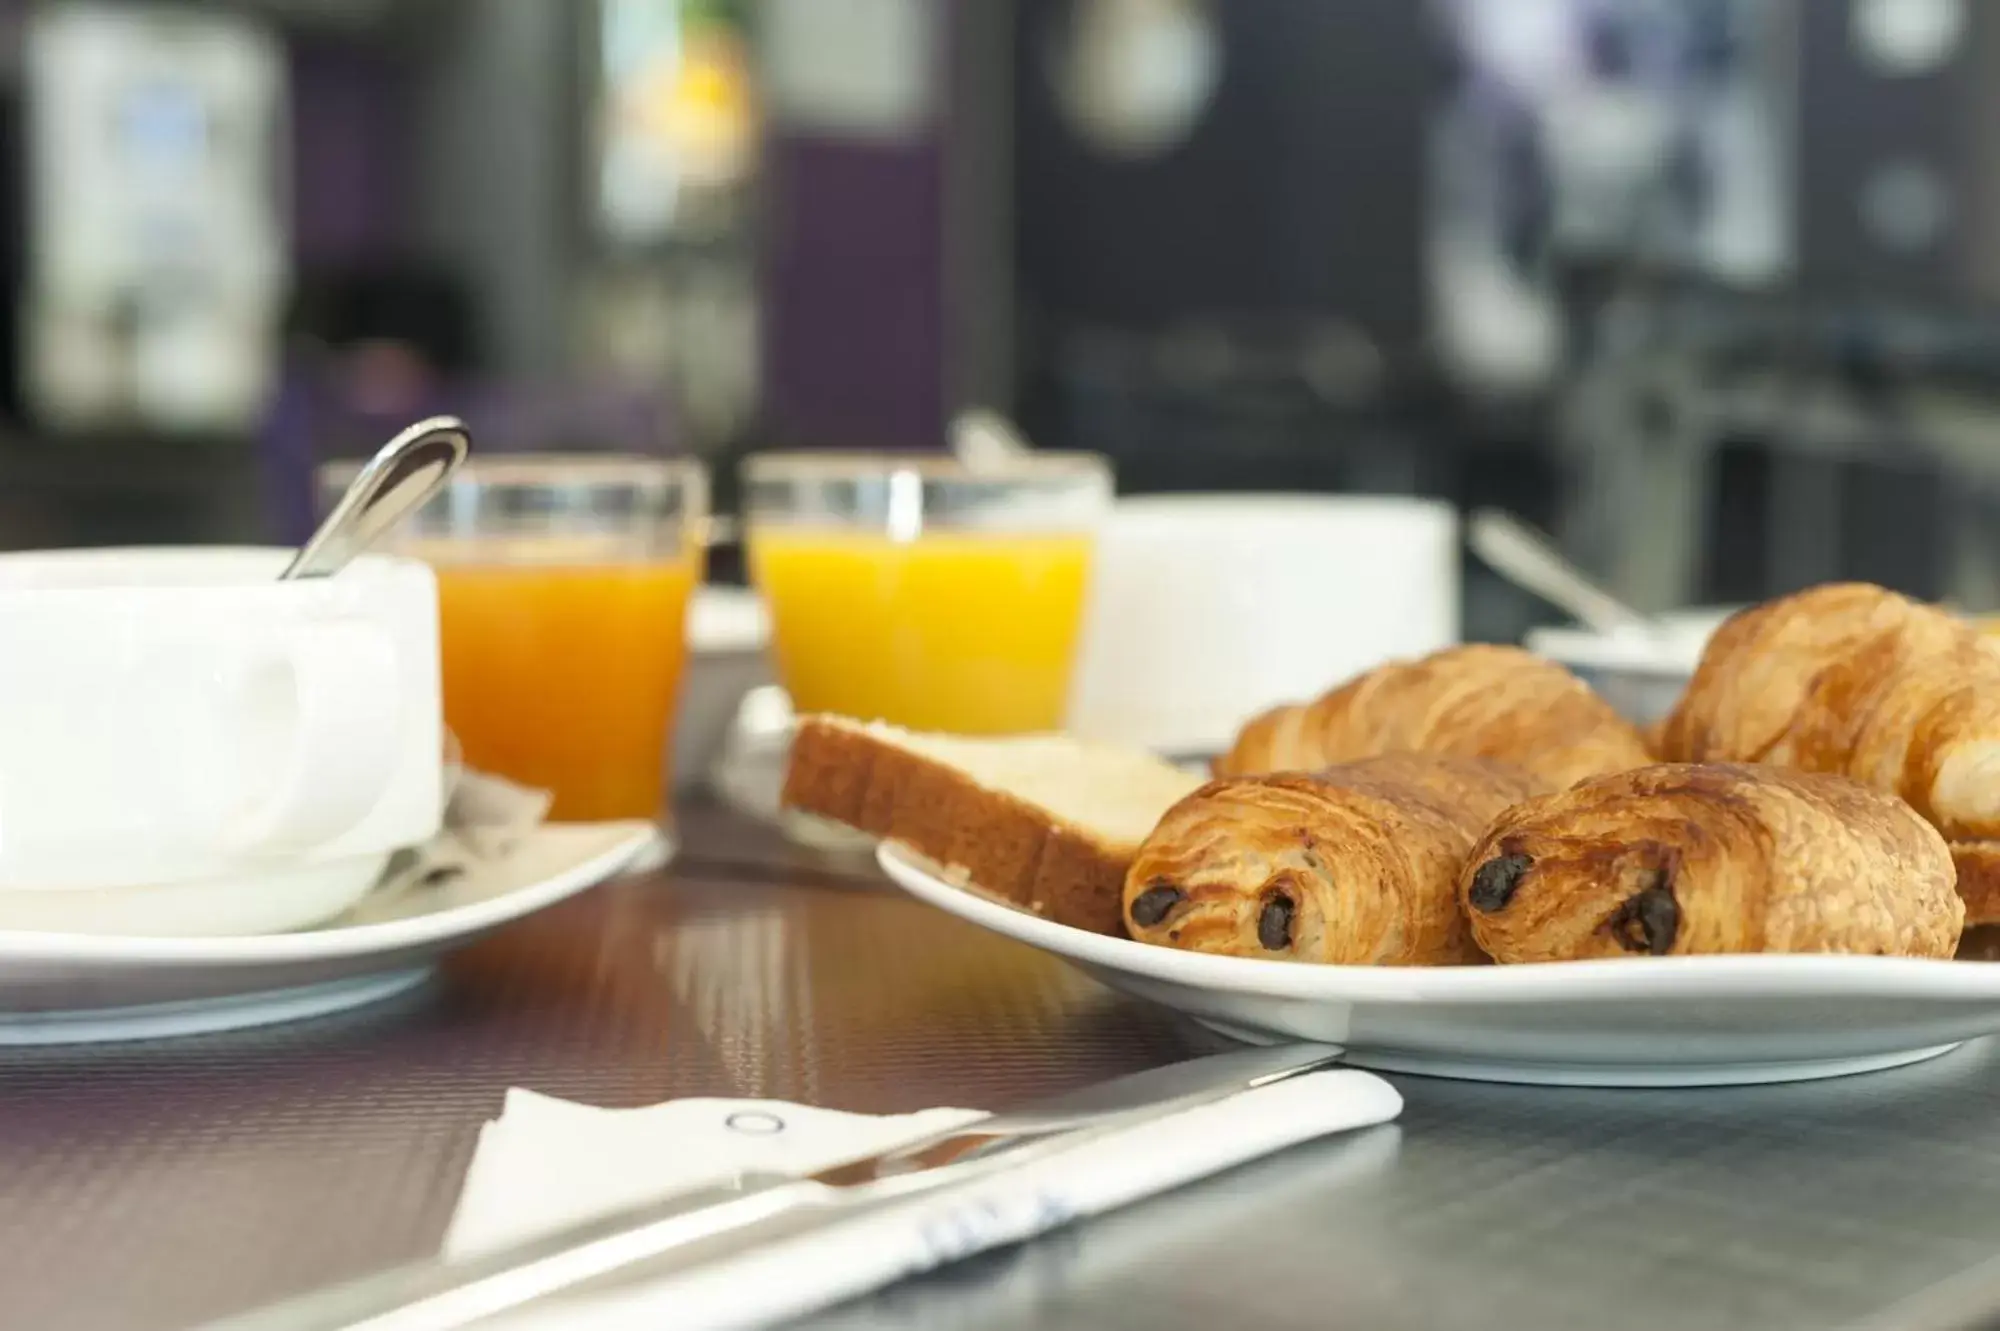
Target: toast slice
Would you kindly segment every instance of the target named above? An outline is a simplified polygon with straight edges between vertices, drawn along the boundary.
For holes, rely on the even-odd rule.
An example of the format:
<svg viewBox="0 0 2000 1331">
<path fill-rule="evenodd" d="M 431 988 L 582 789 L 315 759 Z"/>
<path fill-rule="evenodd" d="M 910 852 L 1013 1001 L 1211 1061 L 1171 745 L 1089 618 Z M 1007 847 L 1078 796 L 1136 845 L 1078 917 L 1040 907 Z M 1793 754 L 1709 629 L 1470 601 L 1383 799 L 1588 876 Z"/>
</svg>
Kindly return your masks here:
<svg viewBox="0 0 2000 1331">
<path fill-rule="evenodd" d="M 831 716 L 807 716 L 798 723 L 782 797 L 784 804 L 908 846 L 976 889 L 1051 920 L 1099 933 L 1121 935 L 1124 875 L 1142 842 L 1170 806 L 1202 784 L 1202 778 L 1144 753 L 1089 744 L 1059 734 L 985 739 L 923 734 Z"/>
</svg>

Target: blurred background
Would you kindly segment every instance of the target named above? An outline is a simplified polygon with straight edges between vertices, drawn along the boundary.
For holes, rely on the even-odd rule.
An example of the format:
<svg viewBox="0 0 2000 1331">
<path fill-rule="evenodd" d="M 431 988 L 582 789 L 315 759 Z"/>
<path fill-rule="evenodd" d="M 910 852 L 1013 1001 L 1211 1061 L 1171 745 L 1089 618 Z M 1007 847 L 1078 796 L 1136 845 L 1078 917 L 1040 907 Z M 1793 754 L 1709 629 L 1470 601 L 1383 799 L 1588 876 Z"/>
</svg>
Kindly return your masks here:
<svg viewBox="0 0 2000 1331">
<path fill-rule="evenodd" d="M 315 463 L 372 449 L 400 423 L 441 406 L 468 416 L 483 447 L 615 446 L 698 456 L 715 466 L 725 508 L 736 459 L 762 448 L 940 448 L 950 413 L 976 403 L 1009 412 L 1039 446 L 1108 453 L 1124 493 L 1213 490 L 1418 494 L 1510 509 L 1554 533 L 1570 556 L 1642 609 L 1740 601 L 1847 575 L 1984 611 L 2000 604 L 2000 134 L 2000 7 L 1949 0 L 252 0 L 227 3 L 0 2 L 0 546 L 297 539 L 310 522 Z M 1464 632 L 1509 640 L 1558 613 L 1468 564 Z"/>
</svg>

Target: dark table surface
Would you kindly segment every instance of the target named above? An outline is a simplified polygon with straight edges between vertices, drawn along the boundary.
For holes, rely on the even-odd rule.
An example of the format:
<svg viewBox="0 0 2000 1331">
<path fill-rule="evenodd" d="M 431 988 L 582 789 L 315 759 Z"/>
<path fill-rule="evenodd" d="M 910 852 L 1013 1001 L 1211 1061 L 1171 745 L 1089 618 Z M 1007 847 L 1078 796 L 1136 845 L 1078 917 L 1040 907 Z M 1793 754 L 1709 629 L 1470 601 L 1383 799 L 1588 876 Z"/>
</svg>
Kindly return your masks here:
<svg viewBox="0 0 2000 1331">
<path fill-rule="evenodd" d="M 1215 1047 L 1215 1038 L 1035 954 L 801 855 L 714 808 L 683 814 L 684 853 L 668 872 L 608 884 L 454 957 L 427 987 L 369 1009 L 283 1028 L 145 1044 L 0 1051 L 0 1327 L 177 1328 L 436 1249 L 480 1128 L 512 1085 L 602 1105 L 639 1105 L 687 1095 L 767 1096 L 874 1113 L 950 1104 L 997 1107 Z M 1986 1041 L 1908 1069 L 1816 1084 L 1694 1091 L 1558 1090 L 1392 1077 L 1408 1101 L 1401 1123 L 1286 1153 L 1173 1195 L 898 1287 L 816 1318 L 822 1327 L 1054 1327 L 1670 1328 L 1947 1327 L 1968 1307 L 2000 1306 L 1980 1264 L 2000 1253 L 2000 1051 Z"/>
</svg>

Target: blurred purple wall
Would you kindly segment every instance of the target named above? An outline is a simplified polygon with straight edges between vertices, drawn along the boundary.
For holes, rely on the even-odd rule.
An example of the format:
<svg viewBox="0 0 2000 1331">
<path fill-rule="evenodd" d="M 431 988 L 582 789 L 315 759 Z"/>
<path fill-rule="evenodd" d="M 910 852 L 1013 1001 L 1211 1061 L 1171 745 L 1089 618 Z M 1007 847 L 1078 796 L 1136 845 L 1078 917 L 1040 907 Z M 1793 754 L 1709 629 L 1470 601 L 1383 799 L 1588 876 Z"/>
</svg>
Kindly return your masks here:
<svg viewBox="0 0 2000 1331">
<path fill-rule="evenodd" d="M 773 442 L 792 447 L 935 448 L 943 444 L 948 346 L 946 307 L 946 93 L 955 25 L 962 23 L 961 6 L 944 0 L 914 0 L 930 11 L 928 50 L 874 53 L 875 58 L 924 60 L 933 92 L 926 123 L 910 125 L 902 139 L 855 138 L 813 123 L 772 124 L 765 143 L 765 233 L 762 257 L 763 378 L 766 425 Z"/>
<path fill-rule="evenodd" d="M 943 165 L 936 141 L 906 146 L 865 145 L 821 139 L 779 137 L 767 145 L 771 228 L 765 261 L 766 403 L 774 436 L 786 443 L 860 448 L 933 447 L 941 444 L 944 412 Z"/>
<path fill-rule="evenodd" d="M 296 40 L 291 43 L 294 255 L 302 265 L 345 264 L 382 255 L 403 246 L 409 199 L 412 73 L 393 56 L 340 44 Z"/>
</svg>

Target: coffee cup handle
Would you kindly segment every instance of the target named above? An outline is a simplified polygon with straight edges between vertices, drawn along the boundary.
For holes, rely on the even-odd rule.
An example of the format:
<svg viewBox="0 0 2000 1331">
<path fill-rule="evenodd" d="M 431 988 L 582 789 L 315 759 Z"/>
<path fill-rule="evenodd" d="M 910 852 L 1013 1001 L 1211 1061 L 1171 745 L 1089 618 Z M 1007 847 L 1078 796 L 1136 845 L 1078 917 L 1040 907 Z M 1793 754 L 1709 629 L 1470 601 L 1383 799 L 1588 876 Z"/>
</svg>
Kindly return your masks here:
<svg viewBox="0 0 2000 1331">
<path fill-rule="evenodd" d="M 234 849 L 256 852 L 303 850 L 332 839 L 356 825 L 383 797 L 400 749 L 401 687 L 396 650 L 390 638 L 372 623 L 336 620 L 302 624 L 290 629 L 258 666 L 276 665 L 289 672 L 296 703 L 296 724 L 273 786 L 230 829 L 226 839 Z"/>
</svg>

